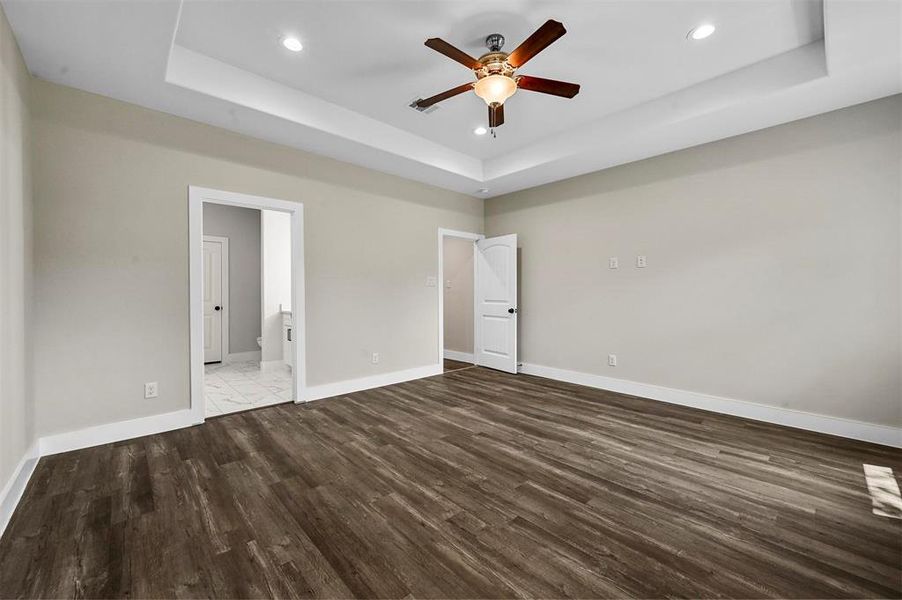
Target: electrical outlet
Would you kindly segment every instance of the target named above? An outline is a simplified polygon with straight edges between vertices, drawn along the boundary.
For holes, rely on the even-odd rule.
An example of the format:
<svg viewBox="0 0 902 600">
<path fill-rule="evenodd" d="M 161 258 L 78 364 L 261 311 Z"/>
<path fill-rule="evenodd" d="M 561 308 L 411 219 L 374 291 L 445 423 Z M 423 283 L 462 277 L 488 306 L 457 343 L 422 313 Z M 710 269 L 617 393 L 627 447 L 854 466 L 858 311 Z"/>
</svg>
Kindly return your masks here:
<svg viewBox="0 0 902 600">
<path fill-rule="evenodd" d="M 611 269 L 618 269 L 619 267 L 619 262 L 617 257 L 609 257 L 608 262 L 608 268 Z"/>
<path fill-rule="evenodd" d="M 375 352 L 373 353 L 372 354 L 372 364 L 378 364 L 380 359 L 380 357 L 379 353 Z"/>
<path fill-rule="evenodd" d="M 154 398 L 158 397 L 158 382 L 148 382 L 144 384 L 144 397 L 147 399 Z"/>
<path fill-rule="evenodd" d="M 617 356 L 614 354 L 609 354 L 608 357 L 608 365 L 612 367 L 616 367 L 617 365 Z"/>
<path fill-rule="evenodd" d="M 644 268 L 648 265 L 647 264 L 646 256 L 642 255 L 638 256 L 637 255 L 636 263 L 636 267 L 639 268 Z"/>
</svg>

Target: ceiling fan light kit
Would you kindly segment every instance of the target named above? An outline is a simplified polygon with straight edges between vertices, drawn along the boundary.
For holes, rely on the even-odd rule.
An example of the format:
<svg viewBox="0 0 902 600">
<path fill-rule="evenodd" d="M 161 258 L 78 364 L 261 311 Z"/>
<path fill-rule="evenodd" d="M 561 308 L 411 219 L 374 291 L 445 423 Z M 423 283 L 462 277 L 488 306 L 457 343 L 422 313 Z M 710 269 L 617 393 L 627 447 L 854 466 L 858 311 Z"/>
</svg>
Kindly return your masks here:
<svg viewBox="0 0 902 600">
<path fill-rule="evenodd" d="M 517 91 L 517 84 L 515 80 L 507 75 L 494 74 L 483 77 L 475 83 L 474 88 L 476 95 L 483 99 L 487 105 L 498 104 L 502 104 Z"/>
<path fill-rule="evenodd" d="M 485 41 L 488 52 L 476 59 L 439 38 L 431 38 L 424 42 L 426 46 L 462 64 L 472 70 L 476 78 L 476 82 L 464 84 L 415 103 L 418 110 L 424 110 L 439 102 L 471 90 L 487 103 L 489 114 L 489 126 L 492 130 L 504 123 L 503 103 L 521 89 L 568 98 L 573 98 L 579 91 L 580 86 L 576 84 L 528 76 L 516 75 L 515 71 L 533 57 L 567 32 L 559 21 L 549 20 L 509 54 L 503 52 L 504 38 L 500 33 L 490 34 Z"/>
</svg>

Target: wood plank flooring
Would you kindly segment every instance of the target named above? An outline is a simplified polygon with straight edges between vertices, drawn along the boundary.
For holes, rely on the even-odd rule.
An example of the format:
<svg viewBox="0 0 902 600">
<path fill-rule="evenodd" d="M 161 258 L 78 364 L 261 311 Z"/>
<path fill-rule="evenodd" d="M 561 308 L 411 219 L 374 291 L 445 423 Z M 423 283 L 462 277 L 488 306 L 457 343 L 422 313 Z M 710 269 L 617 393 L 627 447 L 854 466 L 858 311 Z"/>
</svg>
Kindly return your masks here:
<svg viewBox="0 0 902 600">
<path fill-rule="evenodd" d="M 452 371 L 473 367 L 474 365 L 470 363 L 463 362 L 451 359 L 443 359 L 443 371 L 446 373 Z"/>
<path fill-rule="evenodd" d="M 385 598 L 630 597 L 757 598 L 900 597 L 902 593 L 902 521 L 872 515 L 861 463 L 889 466 L 902 474 L 902 457 L 898 450 L 743 420 L 538 378 L 470 368 L 448 374 L 303 405 L 280 405 L 212 419 L 203 426 L 42 458 L 0 545 L 0 597 L 176 598 L 349 597 Z"/>
</svg>

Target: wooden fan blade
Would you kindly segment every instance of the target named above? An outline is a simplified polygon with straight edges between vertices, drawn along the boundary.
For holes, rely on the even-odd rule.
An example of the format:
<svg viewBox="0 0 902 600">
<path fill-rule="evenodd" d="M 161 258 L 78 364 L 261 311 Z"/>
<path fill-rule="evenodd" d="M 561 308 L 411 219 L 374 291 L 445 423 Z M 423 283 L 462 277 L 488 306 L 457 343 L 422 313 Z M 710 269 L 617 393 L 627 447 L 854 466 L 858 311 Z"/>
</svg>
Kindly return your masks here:
<svg viewBox="0 0 902 600">
<path fill-rule="evenodd" d="M 530 76 L 520 76 L 517 82 L 520 89 L 538 92 L 569 98 L 573 98 L 580 91 L 580 85 L 571 83 Z"/>
<path fill-rule="evenodd" d="M 473 83 L 466 83 L 438 94 L 426 99 L 420 100 L 415 105 L 420 108 L 427 108 L 437 103 L 470 90 L 473 88 Z"/>
<path fill-rule="evenodd" d="M 560 22 L 551 19 L 546 22 L 528 38 L 523 42 L 508 56 L 507 61 L 513 68 L 518 68 L 555 41 L 565 34 L 566 30 Z"/>
<path fill-rule="evenodd" d="M 492 128 L 498 127 L 504 123 L 504 113 L 503 104 L 493 104 L 488 107 L 489 113 L 489 127 Z"/>
<path fill-rule="evenodd" d="M 426 46 L 456 61 L 473 70 L 480 68 L 482 65 L 474 58 L 445 41 L 439 38 L 430 38 L 425 43 Z"/>
</svg>

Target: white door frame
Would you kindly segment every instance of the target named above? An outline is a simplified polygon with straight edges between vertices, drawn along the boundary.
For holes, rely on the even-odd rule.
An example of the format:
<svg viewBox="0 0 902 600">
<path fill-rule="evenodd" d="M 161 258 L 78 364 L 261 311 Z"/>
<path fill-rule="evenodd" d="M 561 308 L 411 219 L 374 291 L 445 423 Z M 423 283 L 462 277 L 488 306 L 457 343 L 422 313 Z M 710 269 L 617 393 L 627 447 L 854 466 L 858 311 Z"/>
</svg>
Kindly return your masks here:
<svg viewBox="0 0 902 600">
<path fill-rule="evenodd" d="M 190 336 L 190 409 L 193 423 L 201 423 L 205 420 L 203 342 L 203 206 L 205 202 L 263 210 L 273 210 L 289 213 L 291 220 L 292 301 L 294 342 L 293 347 L 293 394 L 295 403 L 305 400 L 306 380 L 305 343 L 306 337 L 305 318 L 305 301 L 303 203 L 301 203 L 217 190 L 193 186 L 188 186 L 189 224 L 189 314 Z"/>
<path fill-rule="evenodd" d="M 221 362 L 225 363 L 229 354 L 229 321 L 230 307 L 229 284 L 229 237 L 209 235 L 203 235 L 203 236 L 203 241 L 219 242 L 222 246 L 221 283 L 221 294 L 223 302 L 221 320 L 222 318 L 221 333 Z"/>
<path fill-rule="evenodd" d="M 439 228 L 438 231 L 438 267 L 437 271 L 438 307 L 438 364 L 440 368 L 443 364 L 444 354 L 444 293 L 445 285 L 443 263 L 443 243 L 445 237 L 452 237 L 475 241 L 484 239 L 485 235 L 475 233 Z M 474 307 L 474 357 L 475 355 L 475 310 L 476 306 L 475 293 L 475 289 L 476 247 L 473 243 L 474 295 L 473 301 Z"/>
</svg>

